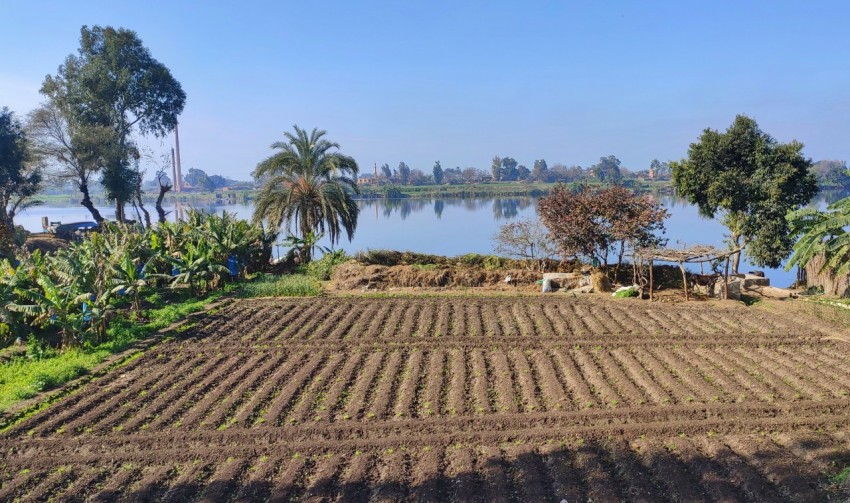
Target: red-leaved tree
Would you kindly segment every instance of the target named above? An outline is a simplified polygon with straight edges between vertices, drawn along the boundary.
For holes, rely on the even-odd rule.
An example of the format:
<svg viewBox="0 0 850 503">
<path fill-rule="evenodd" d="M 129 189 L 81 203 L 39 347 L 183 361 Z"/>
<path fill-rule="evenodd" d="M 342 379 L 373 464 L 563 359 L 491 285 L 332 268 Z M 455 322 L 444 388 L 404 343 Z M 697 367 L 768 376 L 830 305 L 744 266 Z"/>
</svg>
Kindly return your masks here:
<svg viewBox="0 0 850 503">
<path fill-rule="evenodd" d="M 610 252 L 617 253 L 617 273 L 626 253 L 640 248 L 660 246 L 664 244 L 664 220 L 669 214 L 660 204 L 648 195 L 638 195 L 628 189 L 618 186 L 594 189 L 585 185 L 572 189 L 560 183 L 545 197 L 539 201 L 538 210 L 542 221 L 549 231 L 549 235 L 558 247 L 564 259 L 578 257 L 596 259 L 602 264 L 607 264 Z"/>
</svg>

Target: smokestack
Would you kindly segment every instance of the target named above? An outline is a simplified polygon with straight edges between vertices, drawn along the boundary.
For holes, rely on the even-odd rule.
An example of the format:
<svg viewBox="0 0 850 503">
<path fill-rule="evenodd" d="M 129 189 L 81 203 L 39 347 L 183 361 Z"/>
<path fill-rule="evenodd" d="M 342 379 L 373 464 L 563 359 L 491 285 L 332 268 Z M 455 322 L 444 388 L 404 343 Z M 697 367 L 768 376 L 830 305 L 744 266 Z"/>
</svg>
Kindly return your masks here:
<svg viewBox="0 0 850 503">
<path fill-rule="evenodd" d="M 178 127 L 175 123 L 175 127 L 174 131 L 175 135 L 176 159 L 176 178 L 174 184 L 176 192 L 181 192 L 182 186 L 182 175 L 180 155 L 179 136 Z"/>
<path fill-rule="evenodd" d="M 176 192 L 177 182 L 175 181 L 177 178 L 177 171 L 175 157 L 175 150 L 172 146 L 171 150 L 172 170 L 173 175 L 172 178 L 172 187 Z"/>
</svg>

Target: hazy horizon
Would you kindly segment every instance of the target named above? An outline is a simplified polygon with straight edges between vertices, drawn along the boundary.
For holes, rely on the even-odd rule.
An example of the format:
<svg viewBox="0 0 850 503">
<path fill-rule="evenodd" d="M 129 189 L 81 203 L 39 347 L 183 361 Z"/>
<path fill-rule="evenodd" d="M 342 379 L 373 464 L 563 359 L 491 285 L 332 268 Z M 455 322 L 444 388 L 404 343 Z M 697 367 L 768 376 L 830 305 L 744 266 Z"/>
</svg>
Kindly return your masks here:
<svg viewBox="0 0 850 503">
<path fill-rule="evenodd" d="M 850 123 L 849 72 L 845 52 L 850 40 L 845 24 L 850 6 L 840 2 L 772 3 L 769 8 L 723 1 L 696 6 L 679 2 L 653 2 L 651 7 L 622 2 L 605 3 L 548 2 L 535 4 L 429 2 L 422 5 L 394 2 L 359 4 L 333 2 L 197 7 L 160 2 L 127 5 L 105 1 L 55 5 L 49 2 L 13 2 L 3 7 L 7 25 L 0 37 L 7 50 L 0 71 L 0 106 L 7 106 L 22 117 L 44 99 L 38 92 L 45 75 L 54 74 L 67 55 L 77 52 L 81 25 L 108 25 L 135 30 L 155 58 L 167 66 L 189 95 L 180 126 L 183 172 L 191 168 L 245 180 L 258 161 L 272 153 L 268 146 L 294 125 L 321 128 L 367 171 L 386 162 L 393 168 L 401 161 L 428 173 L 437 159 L 444 168 L 473 166 L 487 170 L 494 155 L 513 157 L 530 168 L 535 159 L 587 166 L 612 153 L 631 170 L 646 169 L 652 159 L 679 159 L 704 128 L 726 129 L 740 112 L 755 118 L 763 130 L 782 141 L 798 140 L 806 144 L 803 154 L 814 159 L 847 159 L 846 137 Z"/>
</svg>

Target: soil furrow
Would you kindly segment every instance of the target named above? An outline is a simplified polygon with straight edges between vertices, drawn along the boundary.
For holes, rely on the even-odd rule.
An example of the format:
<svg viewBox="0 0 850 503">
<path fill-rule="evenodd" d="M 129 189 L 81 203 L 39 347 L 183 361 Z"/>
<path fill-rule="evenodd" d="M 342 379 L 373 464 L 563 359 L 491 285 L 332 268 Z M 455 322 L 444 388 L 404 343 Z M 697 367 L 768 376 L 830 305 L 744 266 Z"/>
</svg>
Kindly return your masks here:
<svg viewBox="0 0 850 503">
<path fill-rule="evenodd" d="M 228 420 L 243 403 L 252 396 L 252 392 L 265 383 L 275 367 L 280 368 L 281 362 L 286 360 L 286 355 L 278 353 L 272 354 L 263 362 L 254 364 L 248 363 L 248 367 L 255 367 L 246 377 L 238 379 L 238 384 L 233 385 L 233 390 L 226 394 L 220 402 L 214 406 L 201 425 L 212 428 L 228 425 Z M 157 421 L 161 420 L 170 423 L 169 417 L 164 412 Z M 153 423 L 148 427 L 154 427 Z"/>
<path fill-rule="evenodd" d="M 471 387 L 471 405 L 475 414 L 490 414 L 492 410 L 488 384 L 490 381 L 487 370 L 483 352 L 477 349 L 473 349 L 468 352 L 471 369 L 470 371 L 472 380 Z"/>
<path fill-rule="evenodd" d="M 150 422 L 149 427 L 157 428 L 165 424 L 173 423 L 174 416 L 180 414 L 200 397 L 204 395 L 209 388 L 219 378 L 237 364 L 239 360 L 231 359 L 227 360 L 223 357 L 219 357 L 209 364 L 197 368 L 193 374 L 200 374 L 209 367 L 218 368 L 216 372 L 208 374 L 206 378 L 200 381 L 193 381 L 189 376 L 178 386 L 172 388 L 156 397 L 141 410 L 151 409 L 149 414 L 157 414 L 155 418 Z M 134 428 L 144 423 L 147 416 L 136 415 L 127 417 L 130 423 L 125 423 L 121 428 Z M 105 431 L 107 427 L 120 421 L 113 422 L 107 419 L 97 431 Z M 224 361 L 224 365 L 219 365 Z"/>
<path fill-rule="evenodd" d="M 312 464 L 305 455 L 296 452 L 290 459 L 286 460 L 279 473 L 275 479 L 271 493 L 267 501 L 272 502 L 279 503 L 295 501 L 303 490 L 306 478 L 312 468 Z"/>
<path fill-rule="evenodd" d="M 666 446 L 686 467 L 692 476 L 699 481 L 700 485 L 713 501 L 730 502 L 746 500 L 744 494 L 730 481 L 720 465 L 713 461 L 703 453 L 688 439 L 680 437 L 672 437 L 666 441 Z"/>
<path fill-rule="evenodd" d="M 773 397 L 785 400 L 794 400 L 802 398 L 800 393 L 789 385 L 779 376 L 775 372 L 752 359 L 737 352 L 736 348 L 725 348 L 717 352 L 729 362 L 737 365 L 746 371 L 751 376 L 771 389 Z"/>
<path fill-rule="evenodd" d="M 345 356 L 341 354 L 334 354 L 329 356 L 328 360 L 322 365 L 321 369 L 303 389 L 298 397 L 293 397 L 293 404 L 289 413 L 285 417 L 281 414 L 278 420 L 278 424 L 293 424 L 300 423 L 310 418 L 311 411 L 321 398 L 322 392 L 332 385 L 332 380 L 344 360 Z"/>
<path fill-rule="evenodd" d="M 329 453 L 316 461 L 316 465 L 313 473 L 310 479 L 306 484 L 306 489 L 299 500 L 309 502 L 316 502 L 331 501 L 335 498 L 339 491 L 339 483 L 337 479 L 337 475 L 343 463 L 340 454 Z"/>
<path fill-rule="evenodd" d="M 578 502 L 582 501 L 584 492 L 579 470 L 572 464 L 572 456 L 565 446 L 552 443 L 548 443 L 541 448 L 543 458 L 543 462 L 551 484 L 551 492 L 554 496 L 553 500 L 559 502 L 564 500 Z"/>
<path fill-rule="evenodd" d="M 615 388 L 620 396 L 624 397 L 629 404 L 634 405 L 644 405 L 651 400 L 650 396 L 646 394 L 628 377 L 615 359 L 611 355 L 608 350 L 591 352 L 595 357 L 597 363 L 603 371 L 613 382 Z"/>
<path fill-rule="evenodd" d="M 168 486 L 168 481 L 174 474 L 177 470 L 172 466 L 167 466 L 161 465 L 151 467 L 143 472 L 141 479 L 130 487 L 127 493 L 123 499 L 127 501 L 148 501 L 152 502 L 157 501 L 163 496 Z"/>
<path fill-rule="evenodd" d="M 443 448 L 434 448 L 429 445 L 419 451 L 417 462 L 412 467 L 412 475 L 409 480 L 413 488 L 412 500 L 426 502 L 442 502 L 448 500 L 448 489 L 445 482 L 442 468 Z"/>
<path fill-rule="evenodd" d="M 556 349 L 551 352 L 562 380 L 570 394 L 571 398 L 577 409 L 586 409 L 598 405 L 601 403 L 595 396 L 579 371 L 576 363 L 569 352 Z"/>
<path fill-rule="evenodd" d="M 697 347 L 692 350 L 698 355 L 707 361 L 720 371 L 729 376 L 757 400 L 764 401 L 772 401 L 774 398 L 774 393 L 768 386 L 751 376 L 747 370 L 725 356 L 722 351 L 723 348 L 716 348 L 708 349 Z"/>
<path fill-rule="evenodd" d="M 726 444 L 740 456 L 745 457 L 757 470 L 766 475 L 768 479 L 778 486 L 783 495 L 797 502 L 822 502 L 828 500 L 828 496 L 819 490 L 818 486 L 825 483 L 820 473 L 811 467 L 799 462 L 795 458 L 776 446 L 773 442 L 764 438 L 747 435 L 726 436 Z"/>
<path fill-rule="evenodd" d="M 131 465 L 118 466 L 105 480 L 98 493 L 94 495 L 91 501 L 100 502 L 112 502 L 118 500 L 127 488 L 136 480 L 141 476 L 141 468 Z"/>
<path fill-rule="evenodd" d="M 243 357 L 231 357 L 230 361 L 210 374 L 207 379 L 201 381 L 200 387 L 186 394 L 186 389 L 179 390 L 173 389 L 167 394 L 163 395 L 149 405 L 139 414 L 122 425 L 125 430 L 129 431 L 142 426 L 161 419 L 165 425 L 174 417 L 163 418 L 161 414 L 162 408 L 180 397 L 189 397 L 188 403 L 196 404 L 187 409 L 184 416 L 179 411 L 175 417 L 183 417 L 184 422 L 191 425 L 204 425 L 202 420 L 210 409 L 216 404 L 221 396 L 229 392 L 234 384 L 239 382 L 248 371 L 265 358 L 265 355 L 257 355 L 247 360 Z M 151 416 L 155 417 L 148 421 Z"/>
<path fill-rule="evenodd" d="M 173 401 L 174 396 L 183 396 L 186 389 L 197 389 L 203 387 L 206 381 L 199 383 L 193 379 L 210 365 L 217 366 L 222 362 L 226 362 L 218 368 L 224 369 L 215 375 L 217 376 L 236 364 L 237 360 L 222 355 L 217 357 L 212 361 L 200 361 L 185 374 L 177 372 L 169 372 L 163 375 L 169 376 L 160 381 L 148 390 L 141 390 L 135 399 L 123 403 L 118 407 L 114 407 L 112 414 L 101 417 L 96 417 L 89 423 L 82 419 L 74 426 L 86 428 L 91 427 L 94 431 L 103 432 L 119 428 L 123 431 L 125 427 L 133 428 L 142 425 L 149 415 L 154 414 Z M 127 426 L 123 424 L 129 422 Z"/>
<path fill-rule="evenodd" d="M 712 384 L 717 391 L 716 401 L 743 401 L 750 397 L 751 393 L 707 360 L 694 352 L 691 348 L 681 347 L 675 347 L 670 350 L 682 361 L 698 369 L 705 380 Z M 714 395 L 711 401 L 715 401 Z"/>
<path fill-rule="evenodd" d="M 489 358 L 489 367 L 493 370 L 490 373 L 494 382 L 495 400 L 495 411 L 505 413 L 516 413 L 518 410 L 516 399 L 517 395 L 514 388 L 513 378 L 511 372 L 507 359 L 504 353 L 500 351 L 494 351 L 487 354 Z"/>
<path fill-rule="evenodd" d="M 251 396 L 240 408 L 233 419 L 233 424 L 237 426 L 247 426 L 249 422 L 253 420 L 265 404 L 273 397 L 275 392 L 279 389 L 284 381 L 295 369 L 299 365 L 303 362 L 306 356 L 305 352 L 294 352 L 287 355 L 277 363 L 278 367 L 268 378 L 264 380 Z"/>
<path fill-rule="evenodd" d="M 673 375 L 687 388 L 689 392 L 688 396 L 693 398 L 697 401 L 704 403 L 710 402 L 717 392 L 711 389 L 710 385 L 696 369 L 678 358 L 667 348 L 662 347 L 646 348 L 654 357 L 664 365 L 667 372 Z"/>
<path fill-rule="evenodd" d="M 449 415 L 462 415 L 466 414 L 467 376 L 467 357 L 465 351 L 461 348 L 454 348 L 450 351 L 449 358 L 449 372 L 448 387 L 445 407 L 442 413 Z"/>
<path fill-rule="evenodd" d="M 404 418 L 413 417 L 413 408 L 416 401 L 417 391 L 422 363 L 424 356 L 422 350 L 414 349 L 408 353 L 407 361 L 402 374 L 393 410 L 395 418 Z"/>
<path fill-rule="evenodd" d="M 326 361 L 327 355 L 322 353 L 316 353 L 294 374 L 288 379 L 286 384 L 268 405 L 267 409 L 259 414 L 256 420 L 273 425 L 277 425 L 282 422 L 284 413 L 290 405 L 292 400 L 300 391 L 306 383 L 322 365 Z"/>
<path fill-rule="evenodd" d="M 348 463 L 346 469 L 340 479 L 340 484 L 341 488 L 338 497 L 336 501 L 342 502 L 359 501 L 368 501 L 370 494 L 370 475 L 375 463 L 375 456 L 370 453 L 363 453 L 356 451 Z"/>
<path fill-rule="evenodd" d="M 391 352 L 388 357 L 382 373 L 377 382 L 373 398 L 366 414 L 366 419 L 384 419 L 389 413 L 392 396 L 396 383 L 401 375 L 399 371 L 402 360 L 402 352 L 397 350 Z"/>
<path fill-rule="evenodd" d="M 445 464 L 444 475 L 448 480 L 451 490 L 447 501 L 468 503 L 481 500 L 481 485 L 475 469 L 475 463 L 473 452 L 470 448 L 458 444 L 447 447 L 445 454 Z"/>
<path fill-rule="evenodd" d="M 420 394 L 417 409 L 417 416 L 421 418 L 428 417 L 440 413 L 441 395 L 444 380 L 445 354 L 443 350 L 436 350 L 430 353 L 425 379 L 424 388 Z"/>
<path fill-rule="evenodd" d="M 622 348 L 617 348 L 611 351 L 611 356 L 621 365 L 628 377 L 644 390 L 645 395 L 652 404 L 661 405 L 672 403 L 673 401 L 667 392 L 658 384 L 652 379 L 652 374 L 637 361 L 632 354 Z"/>
<path fill-rule="evenodd" d="M 364 358 L 364 353 L 361 349 L 346 357 L 346 362 L 343 368 L 333 380 L 332 384 L 323 397 L 316 405 L 314 412 L 316 420 L 329 420 L 334 419 L 344 398 L 343 393 L 351 387 L 356 372 L 360 367 Z"/>
<path fill-rule="evenodd" d="M 544 352 L 540 350 L 533 351 L 531 360 L 532 370 L 537 374 L 539 384 L 541 391 L 541 399 L 547 411 L 556 411 L 569 410 L 573 408 L 569 399 L 556 375 L 551 361 L 548 355 Z"/>
<path fill-rule="evenodd" d="M 682 464 L 659 439 L 639 439 L 631 442 L 631 446 L 642 465 L 652 472 L 654 479 L 660 483 L 665 488 L 665 492 L 671 500 L 681 502 L 702 502 L 706 500 L 706 496 L 699 484 L 697 479 L 687 472 Z"/>
<path fill-rule="evenodd" d="M 815 400 L 843 396 L 836 390 L 835 394 L 830 388 L 821 384 L 810 375 L 814 372 L 800 364 L 794 365 L 790 359 L 772 349 L 756 348 L 743 355 L 750 361 L 762 360 L 776 375 L 806 398 Z M 808 380 L 803 378 L 808 376 Z"/>
<path fill-rule="evenodd" d="M 570 351 L 591 391 L 595 393 L 601 403 L 609 407 L 615 407 L 625 402 L 623 399 L 606 379 L 604 373 L 596 364 L 590 353 L 594 350 L 577 349 L 577 350 Z"/>
<path fill-rule="evenodd" d="M 385 352 L 373 352 L 367 359 L 362 371 L 358 376 L 352 389 L 345 408 L 343 419 L 359 420 L 361 414 L 367 405 L 366 400 L 368 394 L 372 387 L 372 384 L 380 370 L 385 357 Z"/>
<path fill-rule="evenodd" d="M 476 460 L 476 470 L 481 476 L 483 483 L 483 500 L 489 502 L 509 502 L 511 493 L 507 473 L 507 468 L 503 459 L 501 449 L 497 447 L 485 446 L 481 446 Z"/>
<path fill-rule="evenodd" d="M 162 365 L 167 375 L 173 375 L 172 380 L 164 380 L 155 373 L 148 373 L 136 381 L 132 380 L 137 372 L 125 372 L 119 376 L 111 375 L 100 378 L 102 386 L 114 385 L 114 392 L 110 392 L 96 401 L 81 401 L 68 403 L 64 413 L 59 414 L 51 418 L 44 414 L 38 415 L 19 426 L 15 431 L 22 431 L 26 428 L 31 428 L 34 434 L 43 434 L 59 428 L 64 424 L 73 423 L 88 425 L 111 412 L 115 412 L 116 402 L 126 403 L 126 398 L 138 396 L 143 393 L 156 392 L 162 387 L 166 386 L 175 380 L 188 368 L 195 367 L 204 363 L 187 359 L 182 360 L 170 360 Z M 138 359 L 149 362 L 156 356 L 146 355 Z M 66 427 L 70 432 L 75 430 Z M 126 412 L 126 408 L 120 412 Z"/>
<path fill-rule="evenodd" d="M 380 464 L 377 468 L 378 478 L 373 485 L 370 502 L 394 502 L 408 499 L 410 487 L 407 483 L 409 473 L 408 466 L 410 462 L 405 452 L 399 449 L 390 448 L 381 453 L 379 460 Z"/>
<path fill-rule="evenodd" d="M 613 472 L 616 476 L 616 483 L 627 500 L 631 502 L 643 502 L 648 503 L 669 501 L 660 488 L 658 482 L 654 480 L 650 472 L 644 467 L 635 453 L 624 439 L 613 439 L 604 443 L 604 450 L 609 453 L 609 461 L 613 468 Z"/>
</svg>

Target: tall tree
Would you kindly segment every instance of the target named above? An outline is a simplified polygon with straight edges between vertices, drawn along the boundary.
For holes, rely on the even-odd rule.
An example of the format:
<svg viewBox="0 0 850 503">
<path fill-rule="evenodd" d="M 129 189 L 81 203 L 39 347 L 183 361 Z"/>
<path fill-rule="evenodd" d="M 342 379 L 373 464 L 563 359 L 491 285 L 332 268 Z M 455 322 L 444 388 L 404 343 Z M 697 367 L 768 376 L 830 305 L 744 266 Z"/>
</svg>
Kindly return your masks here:
<svg viewBox="0 0 850 503">
<path fill-rule="evenodd" d="M 532 178 L 536 181 L 544 182 L 548 181 L 549 175 L 549 171 L 548 166 L 544 158 L 539 160 L 535 160 L 533 166 L 531 174 Z"/>
<path fill-rule="evenodd" d="M 392 172 L 388 164 L 384 163 L 380 167 L 383 178 L 385 178 L 389 182 L 392 178 Z"/>
<path fill-rule="evenodd" d="M 678 193 L 697 205 L 702 215 L 712 218 L 721 213 L 722 221 L 730 231 L 732 247 L 744 249 L 756 266 L 777 267 L 790 253 L 794 241 L 785 215 L 808 203 L 818 190 L 816 180 L 810 172 L 811 161 L 802 156 L 803 145 L 795 140 L 784 145 L 760 129 L 754 120 L 744 115 L 738 115 L 725 133 L 710 129 L 705 129 L 698 142 L 690 144 L 687 160 L 671 163 L 674 185 Z M 740 257 L 739 253 L 733 261 L 733 270 L 737 273 Z"/>
<path fill-rule="evenodd" d="M 443 181 L 443 177 L 444 173 L 439 160 L 434 163 L 433 172 L 434 183 L 440 185 Z"/>
<path fill-rule="evenodd" d="M 99 172 L 116 145 L 114 131 L 108 127 L 93 125 L 85 125 L 78 122 L 69 122 L 67 113 L 62 111 L 55 102 L 49 101 L 30 113 L 27 128 L 34 149 L 43 159 L 49 169 L 47 177 L 60 185 L 71 183 L 82 193 L 81 205 L 89 211 L 96 222 L 102 222 L 103 218 L 91 199 L 89 189 L 93 176 Z"/>
<path fill-rule="evenodd" d="M 506 157 L 501 159 L 501 179 L 507 181 L 516 181 L 518 178 L 517 161 L 510 157 Z"/>
<path fill-rule="evenodd" d="M 303 241 L 307 241 L 311 235 L 327 231 L 332 244 L 337 243 L 344 230 L 350 241 L 356 228 L 359 210 L 352 196 L 359 193 L 356 181 L 359 169 L 354 159 L 333 150 L 339 149 L 339 145 L 323 138 L 327 133 L 323 130 L 314 129 L 309 133 L 295 125 L 295 135 L 289 132 L 283 133 L 287 141 L 275 143 L 270 147 L 281 151 L 259 163 L 253 174 L 254 178 L 268 177 L 257 198 L 253 218 L 256 223 L 265 221 L 277 229 L 286 222 L 287 226 L 295 225 Z M 304 259 L 308 261 L 313 253 L 309 246 L 302 250 Z"/>
<path fill-rule="evenodd" d="M 20 122 L 8 108 L 4 107 L 0 109 L 0 255 L 10 256 L 12 252 L 15 213 L 26 201 L 37 193 L 41 180 L 40 170 L 35 166 L 29 164 L 32 160 L 26 133 Z"/>
<path fill-rule="evenodd" d="M 400 162 L 397 169 L 399 180 L 402 185 L 407 185 L 410 181 L 410 175 L 411 171 L 410 167 L 403 162 Z"/>
<path fill-rule="evenodd" d="M 491 169 L 493 180 L 497 182 L 502 180 L 502 159 L 498 156 L 494 156 L 492 162 Z"/>
<path fill-rule="evenodd" d="M 114 135 L 114 141 L 95 142 L 102 165 L 102 182 L 109 198 L 115 201 L 117 219 L 122 220 L 124 216 L 124 205 L 133 198 L 139 172 L 133 167 L 133 161 L 138 155 L 132 135 L 163 137 L 172 131 L 185 104 L 186 95 L 179 83 L 165 66 L 152 57 L 135 32 L 122 28 L 82 26 L 79 54 L 68 56 L 55 75 L 46 77 L 41 90 L 65 116 L 73 131 L 83 127 L 93 132 L 97 128 L 109 128 Z"/>
<path fill-rule="evenodd" d="M 610 155 L 606 157 L 601 157 L 599 162 L 591 168 L 595 176 L 602 182 L 618 185 L 622 178 L 622 174 L 620 170 L 621 161 L 613 155 Z"/>
<path fill-rule="evenodd" d="M 531 173 L 526 166 L 522 165 L 520 165 L 516 168 L 517 170 L 517 180 L 524 180 L 522 181 L 529 179 Z"/>
</svg>

